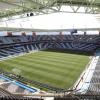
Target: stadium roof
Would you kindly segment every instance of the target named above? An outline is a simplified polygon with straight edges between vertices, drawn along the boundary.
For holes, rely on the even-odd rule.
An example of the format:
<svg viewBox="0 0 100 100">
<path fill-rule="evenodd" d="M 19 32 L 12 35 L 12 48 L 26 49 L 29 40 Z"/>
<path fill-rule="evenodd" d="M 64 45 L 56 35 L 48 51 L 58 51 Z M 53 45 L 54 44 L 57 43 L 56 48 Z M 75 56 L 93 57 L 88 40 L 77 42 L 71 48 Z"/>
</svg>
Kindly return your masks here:
<svg viewBox="0 0 100 100">
<path fill-rule="evenodd" d="M 73 13 L 77 12 L 90 13 L 100 13 L 100 0 L 0 0 L 0 17 L 5 17 L 12 16 L 18 14 L 22 14 L 26 12 L 34 12 L 34 15 L 44 14 L 56 12 L 75 12 Z"/>
</svg>

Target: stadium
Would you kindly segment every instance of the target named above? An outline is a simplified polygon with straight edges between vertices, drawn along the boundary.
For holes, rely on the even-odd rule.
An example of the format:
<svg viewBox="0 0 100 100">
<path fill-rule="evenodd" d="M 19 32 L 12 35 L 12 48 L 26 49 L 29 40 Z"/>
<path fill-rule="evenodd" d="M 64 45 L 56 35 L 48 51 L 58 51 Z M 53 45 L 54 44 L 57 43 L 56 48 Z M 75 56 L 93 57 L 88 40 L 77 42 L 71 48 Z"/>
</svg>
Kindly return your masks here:
<svg viewBox="0 0 100 100">
<path fill-rule="evenodd" d="M 3 100 L 100 100 L 100 71 L 99 73 L 100 67 L 100 27 L 100 0 L 1 0 L 0 3 L 0 99 Z"/>
</svg>

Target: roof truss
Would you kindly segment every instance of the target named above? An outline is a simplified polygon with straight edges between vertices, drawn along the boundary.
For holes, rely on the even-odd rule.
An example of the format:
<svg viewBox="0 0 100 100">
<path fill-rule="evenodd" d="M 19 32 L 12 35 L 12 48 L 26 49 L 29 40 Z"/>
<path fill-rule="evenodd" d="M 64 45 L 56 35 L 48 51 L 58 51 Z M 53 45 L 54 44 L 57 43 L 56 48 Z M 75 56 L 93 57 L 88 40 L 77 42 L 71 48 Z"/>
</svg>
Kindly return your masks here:
<svg viewBox="0 0 100 100">
<path fill-rule="evenodd" d="M 3 6 L 4 7 L 0 6 L 1 7 L 0 10 L 1 8 L 0 13 L 0 17 L 6 17 L 15 15 L 20 14 L 22 14 L 28 12 L 33 12 L 35 16 L 36 15 L 41 14 L 46 14 L 56 12 L 72 12 L 77 13 L 77 12 L 80 13 L 92 13 L 92 14 L 96 13 L 100 13 L 100 0 L 0 0 L 0 5 L 1 5 L 5 5 Z M 64 6 L 66 9 L 63 10 Z M 68 7 L 70 10 L 68 11 Z M 82 8 L 82 12 L 81 10 Z"/>
</svg>

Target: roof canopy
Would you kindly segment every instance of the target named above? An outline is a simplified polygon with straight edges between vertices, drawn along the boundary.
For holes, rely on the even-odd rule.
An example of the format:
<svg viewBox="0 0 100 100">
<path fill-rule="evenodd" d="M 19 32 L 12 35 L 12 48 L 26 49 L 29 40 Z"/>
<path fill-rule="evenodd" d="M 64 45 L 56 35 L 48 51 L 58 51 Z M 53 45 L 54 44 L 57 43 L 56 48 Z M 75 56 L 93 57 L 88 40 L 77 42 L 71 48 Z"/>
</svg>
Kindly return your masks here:
<svg viewBox="0 0 100 100">
<path fill-rule="evenodd" d="M 34 15 L 43 14 L 51 13 L 56 12 L 75 12 L 73 13 L 77 12 L 90 13 L 100 13 L 100 0 L 0 0 L 0 17 L 4 17 L 11 16 L 19 14 L 22 14 L 26 12 L 34 12 Z"/>
</svg>

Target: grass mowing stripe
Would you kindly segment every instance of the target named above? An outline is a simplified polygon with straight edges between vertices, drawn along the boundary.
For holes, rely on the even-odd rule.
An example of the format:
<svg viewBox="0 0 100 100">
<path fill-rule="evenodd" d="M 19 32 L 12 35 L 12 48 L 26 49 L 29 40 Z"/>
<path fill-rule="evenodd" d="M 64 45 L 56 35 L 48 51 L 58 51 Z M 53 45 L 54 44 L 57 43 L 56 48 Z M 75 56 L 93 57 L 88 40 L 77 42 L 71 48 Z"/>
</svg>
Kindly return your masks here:
<svg viewBox="0 0 100 100">
<path fill-rule="evenodd" d="M 45 61 L 43 62 L 43 61 L 41 61 L 40 62 L 34 59 L 34 62 L 32 62 L 32 64 L 31 64 L 31 61 L 29 62 L 28 66 L 31 65 L 35 67 L 36 66 L 36 69 L 38 66 L 38 64 L 40 69 L 46 70 L 45 69 L 48 69 L 49 68 L 49 71 L 50 69 L 52 70 L 51 67 L 53 67 L 53 70 L 54 70 L 54 67 L 58 67 L 56 68 L 57 71 L 58 69 L 62 70 L 62 66 L 66 67 L 64 65 L 61 64 L 56 64 L 55 63 L 53 64 Z M 19 63 L 20 62 L 20 64 L 26 64 L 27 65 L 26 61 L 20 61 L 18 60 L 16 61 L 16 60 L 11 60 Z M 75 70 L 78 71 L 79 68 L 76 68 L 74 67 L 72 68 L 70 65 L 67 67 L 67 71 L 69 66 L 69 71 L 71 69 L 73 70 L 73 69 Z M 43 67 L 40 66 L 43 65 Z M 65 68 L 64 68 L 64 71 L 65 71 Z M 29 61 L 29 60 L 26 60 Z M 50 67 L 49 67 L 50 64 Z M 60 68 L 59 65 L 60 65 Z M 46 67 L 44 68 L 44 67 Z M 34 65 L 33 65 L 34 64 Z M 55 65 L 54 64 L 55 64 Z M 48 67 L 47 66 L 48 66 Z"/>
<path fill-rule="evenodd" d="M 71 63 L 71 64 L 74 63 L 74 64 L 78 64 L 76 61 L 73 61 L 73 59 L 66 59 L 66 62 L 64 60 L 63 61 L 61 59 L 59 60 L 57 59 L 57 60 L 54 59 L 54 61 L 53 61 L 52 57 L 51 59 L 48 58 L 43 58 L 43 57 L 41 57 L 39 58 L 39 57 L 35 57 L 35 58 L 33 57 L 33 59 L 43 59 L 43 60 L 46 60 L 47 59 L 47 60 L 50 60 L 50 61 L 55 62 L 58 61 L 59 63 L 60 61 L 63 62 L 63 65 L 65 63 L 66 64 L 66 63 Z M 79 64 L 81 64 L 83 60 L 80 59 L 80 63 Z M 25 57 L 20 57 L 20 60 L 21 58 L 25 58 Z M 15 59 L 19 59 L 19 57 Z M 29 58 L 29 57 L 28 58 Z M 32 57 L 31 57 L 32 58 Z M 88 59 L 87 59 L 88 60 Z M 72 62 L 73 61 L 73 62 Z"/>
<path fill-rule="evenodd" d="M 31 78 L 33 80 L 33 77 L 35 80 L 37 80 L 37 81 L 41 81 L 46 79 L 47 81 L 45 81 L 46 83 L 51 83 L 50 80 L 53 81 L 55 84 L 52 84 L 52 85 L 57 85 L 56 82 L 58 83 L 59 82 L 59 83 L 62 83 L 62 81 L 56 80 L 55 79 L 51 79 L 49 78 L 49 81 L 48 81 L 48 77 L 47 78 L 41 75 L 40 75 L 39 74 L 37 75 L 37 73 L 36 74 L 31 72 L 31 71 L 29 71 L 28 70 L 26 71 L 22 69 L 22 73 L 23 73 L 23 75 L 25 75 L 27 77 L 26 74 L 28 74 L 29 76 L 28 78 Z M 11 69 L 8 71 L 11 72 Z M 25 72 L 23 73 L 23 71 Z M 30 76 L 32 76 L 32 78 Z M 39 80 L 37 80 L 38 78 Z M 43 79 L 41 80 L 41 79 Z M 10 67 L 9 67 L 10 68 Z M 30 74 L 31 73 L 31 74 Z M 32 75 L 31 75 L 32 74 Z M 43 82 L 44 82 L 44 81 Z M 59 85 L 58 86 L 59 86 Z"/>
<path fill-rule="evenodd" d="M 34 59 L 41 60 L 41 61 L 49 61 L 49 62 L 55 62 L 56 63 L 57 62 L 57 63 L 63 63 L 63 64 L 74 64 L 75 65 L 79 64 L 75 61 L 72 62 L 72 59 L 66 59 L 66 60 L 56 59 L 52 57 L 48 57 L 48 56 L 47 57 L 39 57 L 38 55 L 37 57 L 34 57 Z M 28 57 L 28 59 L 33 59 L 33 57 L 31 56 Z M 20 59 L 24 59 L 25 57 L 22 58 L 22 57 Z M 19 58 L 18 59 L 19 59 Z"/>
<path fill-rule="evenodd" d="M 34 62 L 37 61 L 43 63 L 47 63 L 54 64 L 55 66 L 56 63 L 60 65 L 61 66 L 65 65 L 63 66 L 65 66 L 66 63 L 66 65 L 70 63 L 71 64 L 73 65 L 73 63 L 69 62 L 65 62 L 63 61 L 62 63 L 57 59 L 53 61 L 54 60 L 50 59 L 46 58 L 47 59 L 42 58 L 38 58 L 32 59 L 32 57 L 30 58 L 29 56 L 28 59 L 22 58 L 18 58 L 18 60 L 25 60 Z M 79 65 L 77 62 L 75 65 Z M 17 59 L 16 58 L 16 60 L 17 60 Z"/>
<path fill-rule="evenodd" d="M 42 51 L 34 53 L 33 53 L 19 57 L 14 58 L 10 60 L 7 60 L 1 63 L 0 61 L 0 68 L 2 68 L 6 70 L 11 71 L 15 68 L 17 68 L 22 71 L 21 74 L 24 75 L 30 79 L 35 80 L 42 82 L 43 82 L 54 85 L 55 86 L 66 88 L 67 88 L 73 85 L 73 84 L 79 76 L 82 71 L 87 63 L 88 61 L 88 56 L 72 54 L 64 53 Z M 7 67 L 4 67 L 5 66 Z"/>
<path fill-rule="evenodd" d="M 11 60 L 11 62 L 15 64 L 16 63 L 23 66 L 28 66 L 28 68 L 31 68 L 45 71 L 50 72 L 51 70 L 52 73 L 59 74 L 60 73 L 62 75 L 68 75 L 70 70 L 72 69 L 69 69 L 68 71 L 68 67 L 66 71 L 65 69 L 58 69 L 58 67 L 56 68 L 53 67 L 52 69 L 50 65 L 50 68 L 48 65 L 48 67 L 43 64 L 44 65 L 40 64 L 37 63 L 36 65 L 35 62 L 33 66 L 33 63 L 29 62 L 30 63 L 26 63 L 26 60 L 25 62 L 21 61 Z M 13 65 L 13 64 L 12 63 L 12 65 Z M 35 66 L 34 67 L 34 65 L 35 65 Z"/>
<path fill-rule="evenodd" d="M 66 77 L 64 79 L 62 78 L 61 79 L 63 79 L 62 82 L 65 80 Z M 55 80 L 59 80 L 57 79 L 57 76 Z M 69 79 L 67 78 L 67 80 L 70 80 L 71 78 Z M 36 72 L 37 73 L 37 72 Z M 60 77 L 59 77 L 60 78 Z M 50 78 L 49 78 L 50 79 Z M 61 80 L 60 81 L 61 81 Z"/>
<path fill-rule="evenodd" d="M 51 77 L 51 75 L 50 76 L 49 75 L 47 77 L 46 74 L 48 74 L 48 72 L 42 72 L 42 71 L 36 70 L 35 69 L 32 71 L 32 68 L 28 68 L 29 67 L 21 66 L 20 68 L 18 64 L 18 68 L 23 72 L 23 69 L 24 69 L 24 71 L 33 73 L 34 76 L 34 73 L 38 75 L 40 74 L 41 77 L 46 77 L 47 79 L 49 78 L 50 79 L 51 78 L 51 79 L 58 80 L 56 77 L 59 77 L 58 75 L 55 74 L 56 77 Z M 12 65 L 12 66 L 14 65 L 15 66 L 15 64 Z M 33 72 L 35 72 L 33 73 Z M 62 81 L 60 80 L 60 81 Z M 51 73 L 50 73 L 51 74 Z M 53 75 L 53 74 L 52 75 Z M 26 75 L 25 75 L 26 76 Z M 60 77 L 61 77 L 61 76 Z"/>
<path fill-rule="evenodd" d="M 39 55 L 35 56 L 37 57 L 41 57 L 46 58 L 44 57 L 49 58 L 53 59 L 51 58 L 55 59 L 64 60 L 62 61 L 67 60 L 72 61 L 72 58 L 74 62 L 75 61 L 75 62 L 80 60 L 81 62 L 84 62 L 86 60 L 82 60 L 80 59 L 86 59 L 88 57 L 86 56 L 82 57 L 78 57 L 76 58 L 78 59 L 74 59 L 77 57 L 74 58 L 68 57 L 66 59 L 66 56 L 63 56 L 63 59 L 61 56 L 57 57 L 55 56 L 57 55 L 50 56 L 52 55 L 43 56 L 39 56 L 41 55 L 37 56 Z M 32 57 L 32 55 L 28 56 L 31 57 Z M 34 58 L 35 58 L 35 57 L 34 57 Z"/>
<path fill-rule="evenodd" d="M 25 67 L 25 69 L 24 70 L 31 70 L 32 71 L 32 69 L 33 69 L 33 72 L 35 69 L 36 71 L 42 72 L 42 69 L 36 69 L 34 68 L 34 69 L 30 67 L 31 64 L 28 64 L 24 62 L 23 65 L 22 65 L 22 62 L 20 61 L 19 62 L 16 61 L 13 64 L 11 64 L 12 66 L 19 66 L 20 70 L 22 67 Z M 45 73 L 47 74 L 48 72 L 51 72 L 49 70 L 48 71 L 46 70 L 45 72 L 44 69 L 43 69 L 44 72 Z M 59 76 L 60 76 L 54 73 L 52 73 L 52 74 L 54 74 L 54 75 Z M 21 62 L 21 64 L 19 62 Z M 8 65 L 9 63 L 7 63 Z M 51 74 L 51 73 L 48 73 Z M 62 76 L 62 77 L 64 77 Z M 16 62 L 16 63 L 15 63 Z M 21 65 L 22 65 L 22 66 Z M 28 66 L 29 66 L 29 67 Z"/>
<path fill-rule="evenodd" d="M 58 60 L 58 63 L 57 60 L 56 61 L 53 61 L 50 59 L 50 60 L 47 59 L 48 60 L 44 59 L 42 60 L 42 58 L 39 59 L 32 59 L 32 58 L 31 59 L 28 57 L 28 61 L 33 61 L 33 62 L 38 61 L 39 64 L 40 62 L 45 64 L 47 63 L 47 64 L 50 64 L 52 68 L 52 65 L 55 65 L 55 67 L 60 68 L 62 69 L 63 66 L 64 66 L 64 69 L 68 64 L 71 64 L 71 66 L 69 65 L 67 68 L 69 67 L 69 68 L 71 68 L 71 66 L 73 66 L 73 65 L 76 66 L 74 67 L 76 70 L 80 68 L 77 68 L 78 67 L 84 64 L 78 63 L 77 64 L 74 64 L 72 63 L 71 62 L 69 63 L 69 62 L 60 63 L 60 61 Z M 22 58 L 20 60 L 26 60 L 25 58 Z M 76 67 L 76 68 L 75 67 Z"/>
<path fill-rule="evenodd" d="M 54 51 L 52 54 L 48 55 L 48 53 L 46 54 L 44 53 L 43 55 L 42 52 L 37 52 L 39 53 L 35 53 L 27 56 L 34 56 L 32 57 L 40 56 L 44 57 L 42 56 L 46 57 L 49 56 L 53 57 L 57 57 L 58 56 L 58 58 L 59 58 L 64 57 L 61 59 L 65 58 L 69 58 L 73 59 L 71 55 L 70 53 L 70 55 L 68 54 L 64 53 L 66 54 L 63 56 L 60 55 L 60 57 L 57 55 L 56 56 Z M 74 55 L 74 59 L 75 57 L 79 58 L 78 60 L 81 58 L 79 57 L 85 58 L 83 57 L 88 57 L 83 55 L 78 55 L 78 56 L 75 54 L 72 55 Z M 68 55 L 69 57 L 66 56 Z M 24 56 L 26 56 L 25 54 Z M 76 60 L 77 59 L 75 59 L 75 60 Z"/>
<path fill-rule="evenodd" d="M 34 69 L 29 66 L 30 67 L 26 67 L 26 63 L 25 65 L 20 67 L 20 69 L 26 68 L 23 70 L 31 72 L 32 70 L 34 73 L 41 74 L 43 77 L 52 78 L 56 80 L 60 80 L 60 81 L 64 78 L 66 77 L 58 74 L 53 73 L 49 73 L 51 72 L 46 70 L 46 71 L 39 69 L 35 69 L 34 67 Z M 15 65 L 14 63 L 13 65 Z M 64 79 L 63 81 L 65 81 Z M 18 66 L 19 66 L 19 65 L 18 64 Z M 56 77 L 53 77 L 54 76 Z"/>
<path fill-rule="evenodd" d="M 77 56 L 77 54 L 68 54 L 68 53 L 64 53 L 64 55 L 62 55 L 62 53 L 58 53 L 56 54 L 56 52 L 44 52 L 44 54 L 39 52 L 38 54 L 35 55 L 37 55 L 40 56 L 43 55 L 43 56 L 53 56 L 56 55 L 56 57 L 59 57 L 60 56 L 60 57 L 64 57 L 64 56 L 66 57 L 69 56 L 69 59 L 71 57 L 72 59 L 75 58 L 76 56 L 78 57 L 84 57 L 88 55 L 79 55 Z M 40 53 L 40 54 L 39 53 Z M 49 54 L 50 53 L 50 54 Z"/>
<path fill-rule="evenodd" d="M 67 80 L 68 80 L 68 79 L 67 78 Z"/>
<path fill-rule="evenodd" d="M 53 61 L 52 59 L 49 59 L 49 58 L 43 58 L 41 57 L 40 59 L 39 57 L 36 57 L 35 58 L 33 57 L 34 61 L 36 59 L 44 61 L 45 60 L 45 61 L 50 61 L 51 64 L 52 62 L 56 63 L 57 62 L 57 63 L 61 63 L 62 64 L 61 62 L 60 62 L 61 60 L 56 59 L 56 60 Z M 67 64 L 68 65 L 69 62 L 72 65 L 74 64 L 74 65 L 80 65 L 82 62 L 81 62 L 82 60 L 80 60 L 80 63 L 77 63 L 77 62 L 72 62 L 72 60 L 71 61 L 68 61 L 66 60 L 66 62 L 65 61 L 62 61 L 63 62 L 63 64 Z M 21 57 L 21 58 L 17 58 L 17 59 L 21 59 L 21 58 L 24 59 Z M 28 60 L 30 57 L 28 57 Z M 32 57 L 31 58 L 32 59 Z M 25 57 L 24 58 L 25 58 Z M 52 62 L 51 62 L 52 61 Z"/>
</svg>

